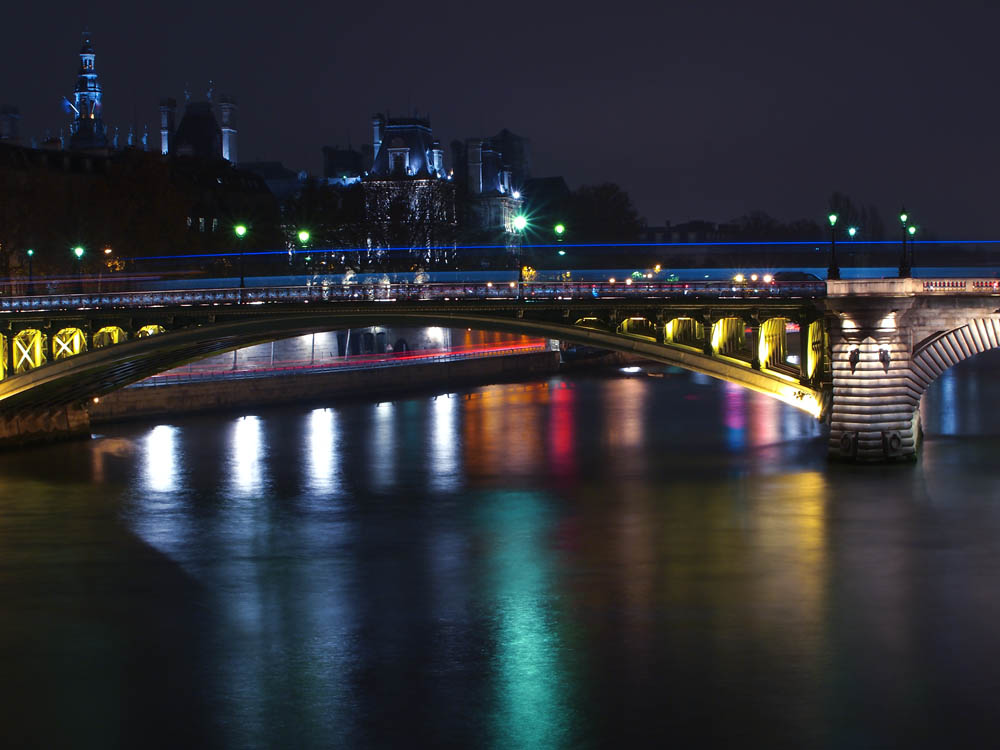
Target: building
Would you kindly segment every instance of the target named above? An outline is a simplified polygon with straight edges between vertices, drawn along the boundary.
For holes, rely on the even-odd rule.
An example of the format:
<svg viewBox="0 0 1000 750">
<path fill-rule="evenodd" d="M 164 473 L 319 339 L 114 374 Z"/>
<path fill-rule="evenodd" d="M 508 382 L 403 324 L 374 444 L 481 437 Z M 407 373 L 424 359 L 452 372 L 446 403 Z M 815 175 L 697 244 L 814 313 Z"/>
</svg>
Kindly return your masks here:
<svg viewBox="0 0 1000 750">
<path fill-rule="evenodd" d="M 227 96 L 220 97 L 217 105 L 213 102 L 214 90 L 210 85 L 205 100 L 191 101 L 190 92 L 185 91 L 185 109 L 179 124 L 175 126 L 177 104 L 174 98 L 165 98 L 160 100 L 160 151 L 162 155 L 189 156 L 212 160 L 224 160 L 235 166 L 238 158 L 237 145 L 238 131 L 236 125 L 237 104 L 235 99 Z M 220 115 L 216 119 L 216 107 Z"/>
<path fill-rule="evenodd" d="M 404 118 L 389 118 L 377 113 L 372 119 L 372 164 L 361 182 L 364 192 L 366 220 L 370 229 L 368 241 L 377 258 L 385 257 L 387 248 L 408 248 L 409 257 L 423 261 L 435 260 L 448 262 L 454 255 L 457 228 L 456 193 L 451 174 L 445 171 L 442 144 L 434 138 L 429 119 L 416 117 Z"/>
</svg>

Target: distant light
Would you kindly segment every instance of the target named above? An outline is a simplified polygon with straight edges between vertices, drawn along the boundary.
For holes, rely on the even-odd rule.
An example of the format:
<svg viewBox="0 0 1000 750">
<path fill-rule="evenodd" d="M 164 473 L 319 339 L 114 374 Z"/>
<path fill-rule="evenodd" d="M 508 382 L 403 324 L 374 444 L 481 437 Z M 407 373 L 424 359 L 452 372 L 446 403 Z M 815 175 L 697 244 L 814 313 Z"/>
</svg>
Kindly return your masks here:
<svg viewBox="0 0 1000 750">
<path fill-rule="evenodd" d="M 745 276 L 741 273 L 739 273 L 735 275 L 733 280 L 737 283 L 743 283 L 745 280 Z"/>
<path fill-rule="evenodd" d="M 308 262 L 311 261 L 311 255 L 307 255 L 304 260 Z"/>
<path fill-rule="evenodd" d="M 29 249 L 26 251 L 29 258 L 33 256 L 35 251 L 33 249 Z"/>
<path fill-rule="evenodd" d="M 557 223 L 554 227 L 554 231 L 557 235 L 561 235 L 565 233 L 566 229 L 565 225 L 561 223 Z"/>
<path fill-rule="evenodd" d="M 901 222 L 901 223 L 905 224 L 908 220 L 908 214 L 904 212 L 902 212 L 899 217 Z"/>
<path fill-rule="evenodd" d="M 515 190 L 514 192 L 513 190 L 512 197 L 515 199 L 520 199 L 521 195 L 519 191 Z"/>
<path fill-rule="evenodd" d="M 109 255 L 113 252 L 111 247 L 105 247 L 103 251 L 105 255 Z"/>
<path fill-rule="evenodd" d="M 99 402 L 99 397 L 93 397 L 93 402 L 94 404 L 98 404 Z"/>
<path fill-rule="evenodd" d="M 84 255 L 84 248 L 81 246 L 76 246 L 73 250 L 74 255 L 79 259 Z"/>
<path fill-rule="evenodd" d="M 908 227 L 908 231 L 911 236 L 916 234 L 917 229 L 915 226 L 912 225 Z"/>
<path fill-rule="evenodd" d="M 522 231 L 526 228 L 527 224 L 527 218 L 523 215 L 519 215 L 514 218 L 513 225 L 516 231 Z"/>
<path fill-rule="evenodd" d="M 772 275 L 770 274 L 764 274 L 763 279 L 764 283 L 771 283 L 773 279 Z"/>
<path fill-rule="evenodd" d="M 829 222 L 831 226 L 835 226 L 837 222 L 839 218 L 837 214 L 833 213 L 831 213 L 828 217 Z"/>
<path fill-rule="evenodd" d="M 758 280 L 758 276 L 756 273 L 752 273 L 750 279 L 754 282 Z"/>
<path fill-rule="evenodd" d="M 298 232 L 298 238 L 300 243 L 304 244 L 308 242 L 310 238 L 310 234 L 308 230 L 303 229 Z"/>
<path fill-rule="evenodd" d="M 661 266 L 660 264 L 656 264 L 654 268 L 654 272 L 659 273 L 661 270 Z"/>
<path fill-rule="evenodd" d="M 848 228 L 848 232 L 849 236 L 853 238 L 856 234 L 858 230 L 856 229 L 858 228 L 853 226 Z"/>
<path fill-rule="evenodd" d="M 493 283 L 490 281 L 488 281 L 486 285 L 487 285 L 488 288 L 492 288 L 493 287 Z"/>
<path fill-rule="evenodd" d="M 614 284 L 616 281 L 614 277 L 610 277 L 612 278 L 609 278 L 609 283 Z"/>
<path fill-rule="evenodd" d="M 633 282 L 631 278 L 629 278 L 625 280 L 625 284 L 628 285 L 632 285 Z"/>
<path fill-rule="evenodd" d="M 513 288 L 517 285 L 513 281 L 509 283 L 509 287 L 512 288 Z"/>
<path fill-rule="evenodd" d="M 632 374 L 637 373 L 641 371 L 641 367 L 635 366 L 628 366 L 620 368 L 620 372 L 628 374 Z"/>
<path fill-rule="evenodd" d="M 245 236 L 247 232 L 247 228 L 244 224 L 239 224 L 234 227 L 234 231 L 237 237 L 241 238 Z"/>
<path fill-rule="evenodd" d="M 558 255 L 563 256 L 567 255 L 566 254 L 566 251 L 562 249 L 561 248 L 558 252 Z"/>
</svg>

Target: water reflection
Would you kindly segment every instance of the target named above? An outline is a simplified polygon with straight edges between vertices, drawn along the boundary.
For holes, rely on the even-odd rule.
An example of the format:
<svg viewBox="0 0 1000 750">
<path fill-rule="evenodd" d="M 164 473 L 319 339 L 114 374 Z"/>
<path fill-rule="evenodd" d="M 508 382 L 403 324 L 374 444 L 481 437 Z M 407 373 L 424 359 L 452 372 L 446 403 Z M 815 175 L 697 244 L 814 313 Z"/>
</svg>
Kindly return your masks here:
<svg viewBox="0 0 1000 750">
<path fill-rule="evenodd" d="M 177 462 L 176 447 L 178 436 L 178 428 L 168 425 L 158 425 L 150 431 L 145 441 L 144 452 L 145 459 L 144 463 L 145 471 L 144 477 L 146 489 L 152 492 L 174 492 L 177 488 L 179 467 Z"/>
<path fill-rule="evenodd" d="M 434 491 L 453 491 L 460 487 L 460 441 L 458 425 L 460 399 L 452 394 L 437 396 L 432 401 L 430 427 L 430 446 L 429 463 L 427 467 L 429 482 Z"/>
<path fill-rule="evenodd" d="M 484 521 L 490 532 L 490 546 L 485 560 L 497 625 L 495 667 L 497 702 L 492 712 L 494 719 L 492 746 L 499 748 L 545 748 L 562 746 L 568 733 L 565 675 L 560 659 L 561 643 L 557 628 L 558 614 L 553 607 L 554 586 L 552 566 L 544 538 L 548 522 L 543 504 L 537 495 L 530 493 L 497 493 L 484 500 Z"/>
<path fill-rule="evenodd" d="M 394 485 L 397 466 L 396 457 L 397 434 L 394 416 L 397 405 L 393 402 L 382 402 L 372 406 L 372 427 L 369 448 L 369 464 L 368 469 L 374 487 L 382 492 Z"/>
<path fill-rule="evenodd" d="M 263 455 L 264 446 L 260 418 L 256 416 L 243 416 L 233 423 L 230 445 L 230 464 L 232 468 L 232 482 L 234 490 L 241 495 L 249 495 L 260 491 L 265 481 Z"/>
<path fill-rule="evenodd" d="M 6 607 L 0 626 L 8 684 L 4 733 L 42 695 L 46 715 L 73 716 L 82 696 L 103 707 L 102 722 L 78 744 L 115 745 L 107 732 L 137 714 L 149 718 L 208 715 L 218 735 L 178 746 L 369 747 L 417 745 L 463 747 L 641 746 L 657 735 L 690 747 L 771 744 L 798 746 L 944 747 L 971 723 L 987 741 L 1000 730 L 991 678 L 1000 664 L 997 471 L 998 430 L 963 439 L 932 437 L 945 429 L 967 432 L 984 406 L 1000 398 L 995 370 L 973 368 L 933 385 L 924 407 L 930 435 L 917 465 L 890 468 L 826 465 L 826 447 L 806 415 L 763 396 L 712 381 L 694 389 L 687 375 L 659 379 L 582 377 L 481 388 L 455 396 L 275 412 L 243 418 L 115 428 L 104 441 L 52 446 L 1 459 L 0 584 Z M 127 735 L 127 746 L 149 745 L 146 727 Z M 172 668 L 175 654 L 192 654 L 180 678 Z M 46 728 L 26 719 L 20 737 Z M 169 666 L 147 655 L 170 653 Z"/>
<path fill-rule="evenodd" d="M 305 437 L 309 459 L 308 468 L 309 490 L 323 494 L 341 492 L 341 477 L 339 455 L 341 449 L 338 416 L 332 408 L 314 409 L 310 414 L 308 428 L 305 433 Z"/>
</svg>

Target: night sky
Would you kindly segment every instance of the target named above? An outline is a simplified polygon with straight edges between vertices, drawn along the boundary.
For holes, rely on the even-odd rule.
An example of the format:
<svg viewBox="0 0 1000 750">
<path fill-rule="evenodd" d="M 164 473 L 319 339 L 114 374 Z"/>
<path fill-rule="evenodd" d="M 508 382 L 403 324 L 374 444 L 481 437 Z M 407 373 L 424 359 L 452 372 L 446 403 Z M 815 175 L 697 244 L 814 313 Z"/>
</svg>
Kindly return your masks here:
<svg viewBox="0 0 1000 750">
<path fill-rule="evenodd" d="M 372 112 L 428 114 L 441 141 L 493 134 L 505 127 L 531 139 L 535 176 L 562 174 L 572 187 L 611 180 L 622 185 L 651 225 L 700 218 L 721 222 L 760 208 L 783 220 L 823 216 L 833 189 L 878 206 L 887 224 L 904 200 L 916 222 L 944 237 L 995 238 L 998 120 L 996 33 L 1000 11 L 981 2 L 652 2 L 471 4 L 466 2 L 278 3 L 118 3 L 115 8 L 53 0 L 6 6 L 0 58 L 0 101 L 21 108 L 23 138 L 56 131 L 67 123 L 59 99 L 73 91 L 82 29 L 89 24 L 104 92 L 104 120 L 124 133 L 133 117 L 150 127 L 152 145 L 156 146 L 158 99 L 169 95 L 181 102 L 186 81 L 199 99 L 213 78 L 217 90 L 239 100 L 240 160 L 280 160 L 293 169 L 321 170 L 321 146 L 369 142 Z"/>
</svg>

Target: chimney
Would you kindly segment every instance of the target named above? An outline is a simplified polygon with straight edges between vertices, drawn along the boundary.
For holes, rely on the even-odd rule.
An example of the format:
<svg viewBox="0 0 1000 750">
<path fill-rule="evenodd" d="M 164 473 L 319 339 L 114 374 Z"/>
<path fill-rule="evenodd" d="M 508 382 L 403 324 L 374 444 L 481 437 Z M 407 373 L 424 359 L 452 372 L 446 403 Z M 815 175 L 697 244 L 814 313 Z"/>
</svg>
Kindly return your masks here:
<svg viewBox="0 0 1000 750">
<path fill-rule="evenodd" d="M 167 155 L 172 151 L 174 132 L 174 125 L 176 109 L 176 101 L 172 98 L 166 98 L 160 100 L 160 119 L 161 155 Z"/>
<path fill-rule="evenodd" d="M 372 118 L 373 139 L 372 143 L 373 151 L 373 161 L 377 159 L 380 149 L 385 121 L 381 113 L 376 113 Z"/>
<path fill-rule="evenodd" d="M 224 95 L 219 99 L 219 106 L 221 114 L 222 148 L 222 157 L 235 166 L 237 162 L 237 142 L 236 115 L 237 105 L 235 99 Z"/>
</svg>

